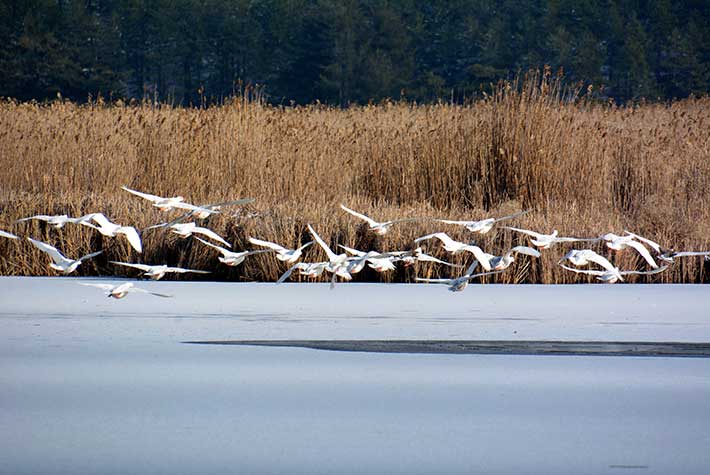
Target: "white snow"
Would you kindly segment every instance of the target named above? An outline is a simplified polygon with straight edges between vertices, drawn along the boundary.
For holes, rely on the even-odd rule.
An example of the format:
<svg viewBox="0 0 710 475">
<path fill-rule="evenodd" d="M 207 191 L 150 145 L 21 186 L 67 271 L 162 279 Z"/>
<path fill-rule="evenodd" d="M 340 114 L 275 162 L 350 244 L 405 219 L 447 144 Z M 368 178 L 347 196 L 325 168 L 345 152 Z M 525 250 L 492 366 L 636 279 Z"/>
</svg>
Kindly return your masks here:
<svg viewBox="0 0 710 475">
<path fill-rule="evenodd" d="M 27 315 L 43 323 L 42 335 L 71 333 L 74 338 L 100 338 L 109 333 L 112 338 L 168 340 L 172 341 L 248 339 L 414 339 L 648 341 L 710 342 L 710 285 L 610 285 L 598 284 L 555 286 L 533 285 L 473 285 L 458 293 L 448 292 L 445 286 L 418 284 L 340 284 L 333 291 L 325 284 L 229 283 L 185 282 L 141 282 L 137 285 L 161 293 L 173 294 L 175 298 L 165 299 L 147 295 L 131 295 L 119 301 L 107 298 L 101 291 L 77 284 L 91 279 L 65 278 L 0 278 L 0 318 L 5 336 L 17 332 L 24 334 Z"/>
<path fill-rule="evenodd" d="M 473 286 L 456 295 L 442 286 L 344 284 L 330 292 L 327 285 L 154 282 L 140 282 L 140 286 L 176 296 L 171 300 L 136 293 L 116 302 L 97 289 L 77 285 L 76 278 L 0 278 L 0 430 L 4 436 L 0 450 L 0 474 L 173 474 L 177 473 L 402 474 L 570 474 L 705 474 L 710 472 L 710 358 L 381 354 L 330 352 L 296 348 L 271 348 L 182 344 L 186 340 L 271 339 L 508 339 L 710 341 L 707 305 L 710 287 L 681 285 Z"/>
</svg>

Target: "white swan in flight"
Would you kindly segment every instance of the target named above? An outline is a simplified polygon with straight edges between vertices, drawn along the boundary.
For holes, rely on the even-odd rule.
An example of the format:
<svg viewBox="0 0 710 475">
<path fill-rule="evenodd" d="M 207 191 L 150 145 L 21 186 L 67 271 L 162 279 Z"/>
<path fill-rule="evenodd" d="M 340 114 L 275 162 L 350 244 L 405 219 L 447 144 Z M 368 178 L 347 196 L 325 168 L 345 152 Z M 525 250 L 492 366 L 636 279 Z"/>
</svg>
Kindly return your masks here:
<svg viewBox="0 0 710 475">
<path fill-rule="evenodd" d="M 57 229 L 62 228 L 65 224 L 69 223 L 74 224 L 84 223 L 90 219 L 90 215 L 87 215 L 75 218 L 72 218 L 67 215 L 37 215 L 33 216 L 19 219 L 15 222 L 22 222 L 30 220 L 38 220 L 46 222 L 50 225 Z"/>
<path fill-rule="evenodd" d="M 348 208 L 341 204 L 339 207 L 350 214 L 363 220 L 369 225 L 369 229 L 379 235 L 383 235 L 387 233 L 390 227 L 394 224 L 398 223 L 415 221 L 424 219 L 426 218 L 419 218 L 415 217 L 407 218 L 403 218 L 382 222 L 378 222 L 365 215 Z"/>
<path fill-rule="evenodd" d="M 213 231 L 207 228 L 197 226 L 193 221 L 189 223 L 177 223 L 170 226 L 171 231 L 182 238 L 186 238 L 194 234 L 201 234 L 221 243 L 231 248 L 231 245 L 223 238 Z"/>
<path fill-rule="evenodd" d="M 99 251 L 88 254 L 76 260 L 70 259 L 62 255 L 55 247 L 43 242 L 35 240 L 31 238 L 27 238 L 33 245 L 41 251 L 47 253 L 51 258 L 53 262 L 49 265 L 51 268 L 61 272 L 66 275 L 74 271 L 84 261 L 99 255 L 104 251 Z"/>
<path fill-rule="evenodd" d="M 472 279 L 483 276 L 501 273 L 502 271 L 482 272 L 484 273 L 473 274 L 479 262 L 474 261 L 469 267 L 463 275 L 457 278 L 450 279 L 442 278 L 439 279 L 423 278 L 418 277 L 414 280 L 422 282 L 444 284 L 449 286 L 448 291 L 456 292 L 464 290 Z"/>
<path fill-rule="evenodd" d="M 87 220 L 81 221 L 81 224 L 97 230 L 103 235 L 109 237 L 114 237 L 120 234 L 124 235 L 133 249 L 140 253 L 142 252 L 142 246 L 141 239 L 136 229 L 131 226 L 122 226 L 111 222 L 101 213 L 92 213 L 94 214 L 86 215 L 90 218 Z M 94 221 L 97 225 L 92 224 L 89 220 Z"/>
<path fill-rule="evenodd" d="M 191 273 L 206 274 L 211 273 L 208 271 L 187 269 L 176 267 L 170 267 L 166 265 L 150 265 L 134 263 L 127 263 L 115 261 L 110 261 L 111 263 L 134 268 L 141 270 L 145 273 L 142 275 L 148 277 L 154 280 L 159 280 L 167 273 Z"/>
<path fill-rule="evenodd" d="M 0 237 L 11 239 L 18 239 L 18 236 L 15 235 L 11 233 L 1 230 L 0 231 Z"/>
<path fill-rule="evenodd" d="M 158 293 L 135 287 L 132 282 L 128 282 L 116 285 L 112 284 L 96 283 L 87 283 L 81 282 L 80 285 L 93 287 L 101 289 L 107 292 L 107 296 L 110 298 L 120 299 L 126 297 L 130 293 L 145 293 L 160 297 L 167 298 L 174 297 L 171 295 Z"/>
<path fill-rule="evenodd" d="M 436 221 L 448 224 L 457 225 L 461 225 L 471 232 L 482 234 L 488 233 L 494 226 L 498 222 L 515 218 L 530 212 L 528 211 L 523 211 L 511 215 L 498 218 L 489 218 L 477 221 L 465 221 L 441 219 L 436 219 Z"/>
<path fill-rule="evenodd" d="M 570 251 L 557 262 L 560 264 L 565 260 L 569 260 L 574 266 L 583 266 L 592 263 L 599 265 L 605 269 L 611 271 L 615 269 L 615 267 L 606 257 L 602 256 L 590 249 L 574 250 L 574 249 Z"/>
<path fill-rule="evenodd" d="M 325 251 L 328 258 L 328 263 L 324 269 L 333 274 L 331 281 L 331 289 L 333 289 L 336 281 L 336 277 L 340 277 L 346 280 L 352 280 L 352 275 L 348 269 L 350 266 L 348 257 L 346 253 L 339 254 L 335 254 L 316 232 L 310 224 L 307 225 L 309 231 L 318 245 Z"/>
<path fill-rule="evenodd" d="M 550 234 L 546 234 L 524 229 L 507 226 L 503 229 L 507 229 L 525 234 L 530 236 L 530 242 L 535 246 L 541 249 L 549 249 L 554 243 L 573 242 L 594 242 L 600 240 L 597 238 L 587 238 L 565 237 L 559 237 L 556 229 Z"/>
<path fill-rule="evenodd" d="M 620 251 L 629 248 L 635 249 L 647 262 L 652 268 L 657 269 L 659 266 L 654 260 L 647 248 L 640 242 L 635 239 L 635 235 L 631 234 L 628 234 L 624 236 L 620 236 L 613 233 L 607 233 L 598 238 L 605 241 L 608 248 L 616 251 Z"/>
<path fill-rule="evenodd" d="M 463 243 L 452 239 L 446 233 L 438 232 L 415 239 L 414 242 L 418 244 L 422 241 L 435 238 L 441 241 L 445 250 L 455 255 L 464 252 L 468 252 L 472 253 L 486 271 L 491 271 L 488 254 L 487 254 L 479 247 L 475 245 Z"/>
<path fill-rule="evenodd" d="M 184 202 L 184 197 L 180 196 L 172 197 L 163 197 L 131 189 L 125 186 L 120 187 L 126 191 L 140 197 L 150 201 L 154 204 L 152 205 L 163 211 L 168 211 L 177 208 L 177 204 Z"/>
<path fill-rule="evenodd" d="M 223 255 L 217 258 L 218 260 L 228 266 L 236 266 L 242 263 L 247 256 L 271 252 L 274 252 L 270 249 L 260 250 L 250 250 L 239 252 L 234 252 L 216 245 L 197 237 L 195 239 L 219 251 Z"/>
<path fill-rule="evenodd" d="M 255 245 L 266 247 L 276 252 L 276 258 L 289 264 L 293 264 L 301 257 L 303 250 L 313 244 L 316 241 L 311 241 L 295 249 L 289 249 L 272 242 L 249 237 L 249 242 Z"/>
<path fill-rule="evenodd" d="M 577 273 L 581 273 L 595 276 L 599 280 L 605 283 L 614 283 L 618 281 L 624 281 L 623 276 L 628 275 L 650 275 L 659 273 L 667 269 L 667 266 L 663 266 L 649 271 L 620 271 L 616 266 L 612 269 L 599 270 L 581 269 L 573 268 L 560 264 L 565 269 Z"/>
</svg>

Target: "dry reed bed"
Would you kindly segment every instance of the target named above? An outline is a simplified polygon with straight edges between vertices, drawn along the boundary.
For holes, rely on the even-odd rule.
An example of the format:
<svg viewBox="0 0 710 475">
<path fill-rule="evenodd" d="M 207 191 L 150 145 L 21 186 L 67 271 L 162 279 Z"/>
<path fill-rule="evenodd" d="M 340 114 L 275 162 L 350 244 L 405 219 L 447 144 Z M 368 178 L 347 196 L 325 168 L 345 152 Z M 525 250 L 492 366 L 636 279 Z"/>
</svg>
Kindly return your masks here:
<svg viewBox="0 0 710 475">
<path fill-rule="evenodd" d="M 256 203 L 209 220 L 208 225 L 242 250 L 249 235 L 293 245 L 308 240 L 304 226 L 309 222 L 330 242 L 381 250 L 410 248 L 413 237 L 443 229 L 455 238 L 471 239 L 464 229 L 425 221 L 395 226 L 388 235 L 375 239 L 356 219 L 337 209 L 340 202 L 378 218 L 417 216 L 477 219 L 530 208 L 532 212 L 511 224 L 547 232 L 557 228 L 561 235 L 596 236 L 604 232 L 628 229 L 679 249 L 710 250 L 710 98 L 692 99 L 667 105 L 650 104 L 622 107 L 598 104 L 583 99 L 569 100 L 554 82 L 545 79 L 527 82 L 523 87 L 501 85 L 493 95 L 468 105 L 383 104 L 342 110 L 323 107 L 279 108 L 243 100 L 205 109 L 94 104 L 81 106 L 63 101 L 45 105 L 2 102 L 0 111 L 0 228 L 51 242 L 71 257 L 106 246 L 106 254 L 79 267 L 82 275 L 137 275 L 129 269 L 118 269 L 107 260 L 183 265 L 215 271 L 209 278 L 236 280 L 275 280 L 284 269 L 271 255 L 256 256 L 235 269 L 218 264 L 214 251 L 192 240 L 180 240 L 160 230 L 144 234 L 144 254 L 134 254 L 123 240 L 107 240 L 90 229 L 70 225 L 58 231 L 36 222 L 13 224 L 16 219 L 39 213 L 77 215 L 101 210 L 113 221 L 142 228 L 166 218 L 149 203 L 120 190 L 120 184 L 165 196 L 182 195 L 192 203 L 209 203 L 244 197 L 256 197 Z M 562 283 L 586 280 L 555 266 L 568 245 L 544 251 L 541 260 L 520 259 L 509 271 L 489 281 Z M 0 275 L 48 275 L 47 259 L 27 243 L 0 240 Z M 700 259 L 685 259 L 649 282 L 707 282 L 710 267 Z M 414 276 L 450 275 L 447 268 L 424 265 L 381 276 L 366 271 L 358 280 L 411 281 Z M 492 254 L 526 240 L 505 230 L 474 238 Z M 631 251 L 614 257 L 621 268 L 643 268 L 642 262 Z M 321 250 L 314 248 L 305 253 L 306 260 L 322 260 Z M 444 254 L 432 243 L 428 248 L 441 258 Z"/>
</svg>

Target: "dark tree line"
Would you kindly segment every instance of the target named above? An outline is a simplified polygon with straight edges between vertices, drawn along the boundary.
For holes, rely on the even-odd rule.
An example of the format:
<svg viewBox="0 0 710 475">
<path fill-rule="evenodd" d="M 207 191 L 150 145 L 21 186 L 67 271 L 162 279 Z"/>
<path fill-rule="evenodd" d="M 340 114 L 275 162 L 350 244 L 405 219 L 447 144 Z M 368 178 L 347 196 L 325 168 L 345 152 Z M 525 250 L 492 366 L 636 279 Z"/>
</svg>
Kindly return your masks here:
<svg viewBox="0 0 710 475">
<path fill-rule="evenodd" d="M 404 97 L 420 101 L 442 98 L 461 100 L 476 94 L 483 86 L 525 70 L 546 65 L 563 70 L 567 79 L 605 87 L 602 94 L 621 100 L 643 97 L 668 99 L 710 91 L 710 3 L 706 0 L 398 0 L 0 0 L 0 96 L 40 100 L 61 95 L 79 101 L 98 95 L 116 98 L 152 98 L 184 104 L 218 100 L 259 84 L 270 102 L 289 104 L 319 101 L 336 104 Z"/>
</svg>

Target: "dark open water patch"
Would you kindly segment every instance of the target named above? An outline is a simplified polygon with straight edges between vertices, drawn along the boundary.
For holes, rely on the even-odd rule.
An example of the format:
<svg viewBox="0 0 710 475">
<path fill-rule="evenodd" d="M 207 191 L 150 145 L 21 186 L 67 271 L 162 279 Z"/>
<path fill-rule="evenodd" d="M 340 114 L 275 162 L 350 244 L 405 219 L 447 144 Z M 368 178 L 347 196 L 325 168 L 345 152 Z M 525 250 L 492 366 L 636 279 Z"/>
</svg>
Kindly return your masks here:
<svg viewBox="0 0 710 475">
<path fill-rule="evenodd" d="M 562 355 L 672 357 L 710 357 L 710 343 L 666 342 L 633 342 L 599 341 L 595 342 L 577 341 L 521 341 L 435 340 L 213 340 L 214 341 L 187 341 L 182 343 L 195 344 L 306 348 L 312 349 L 334 351 L 387 353 L 463 354 L 540 355 Z"/>
</svg>

